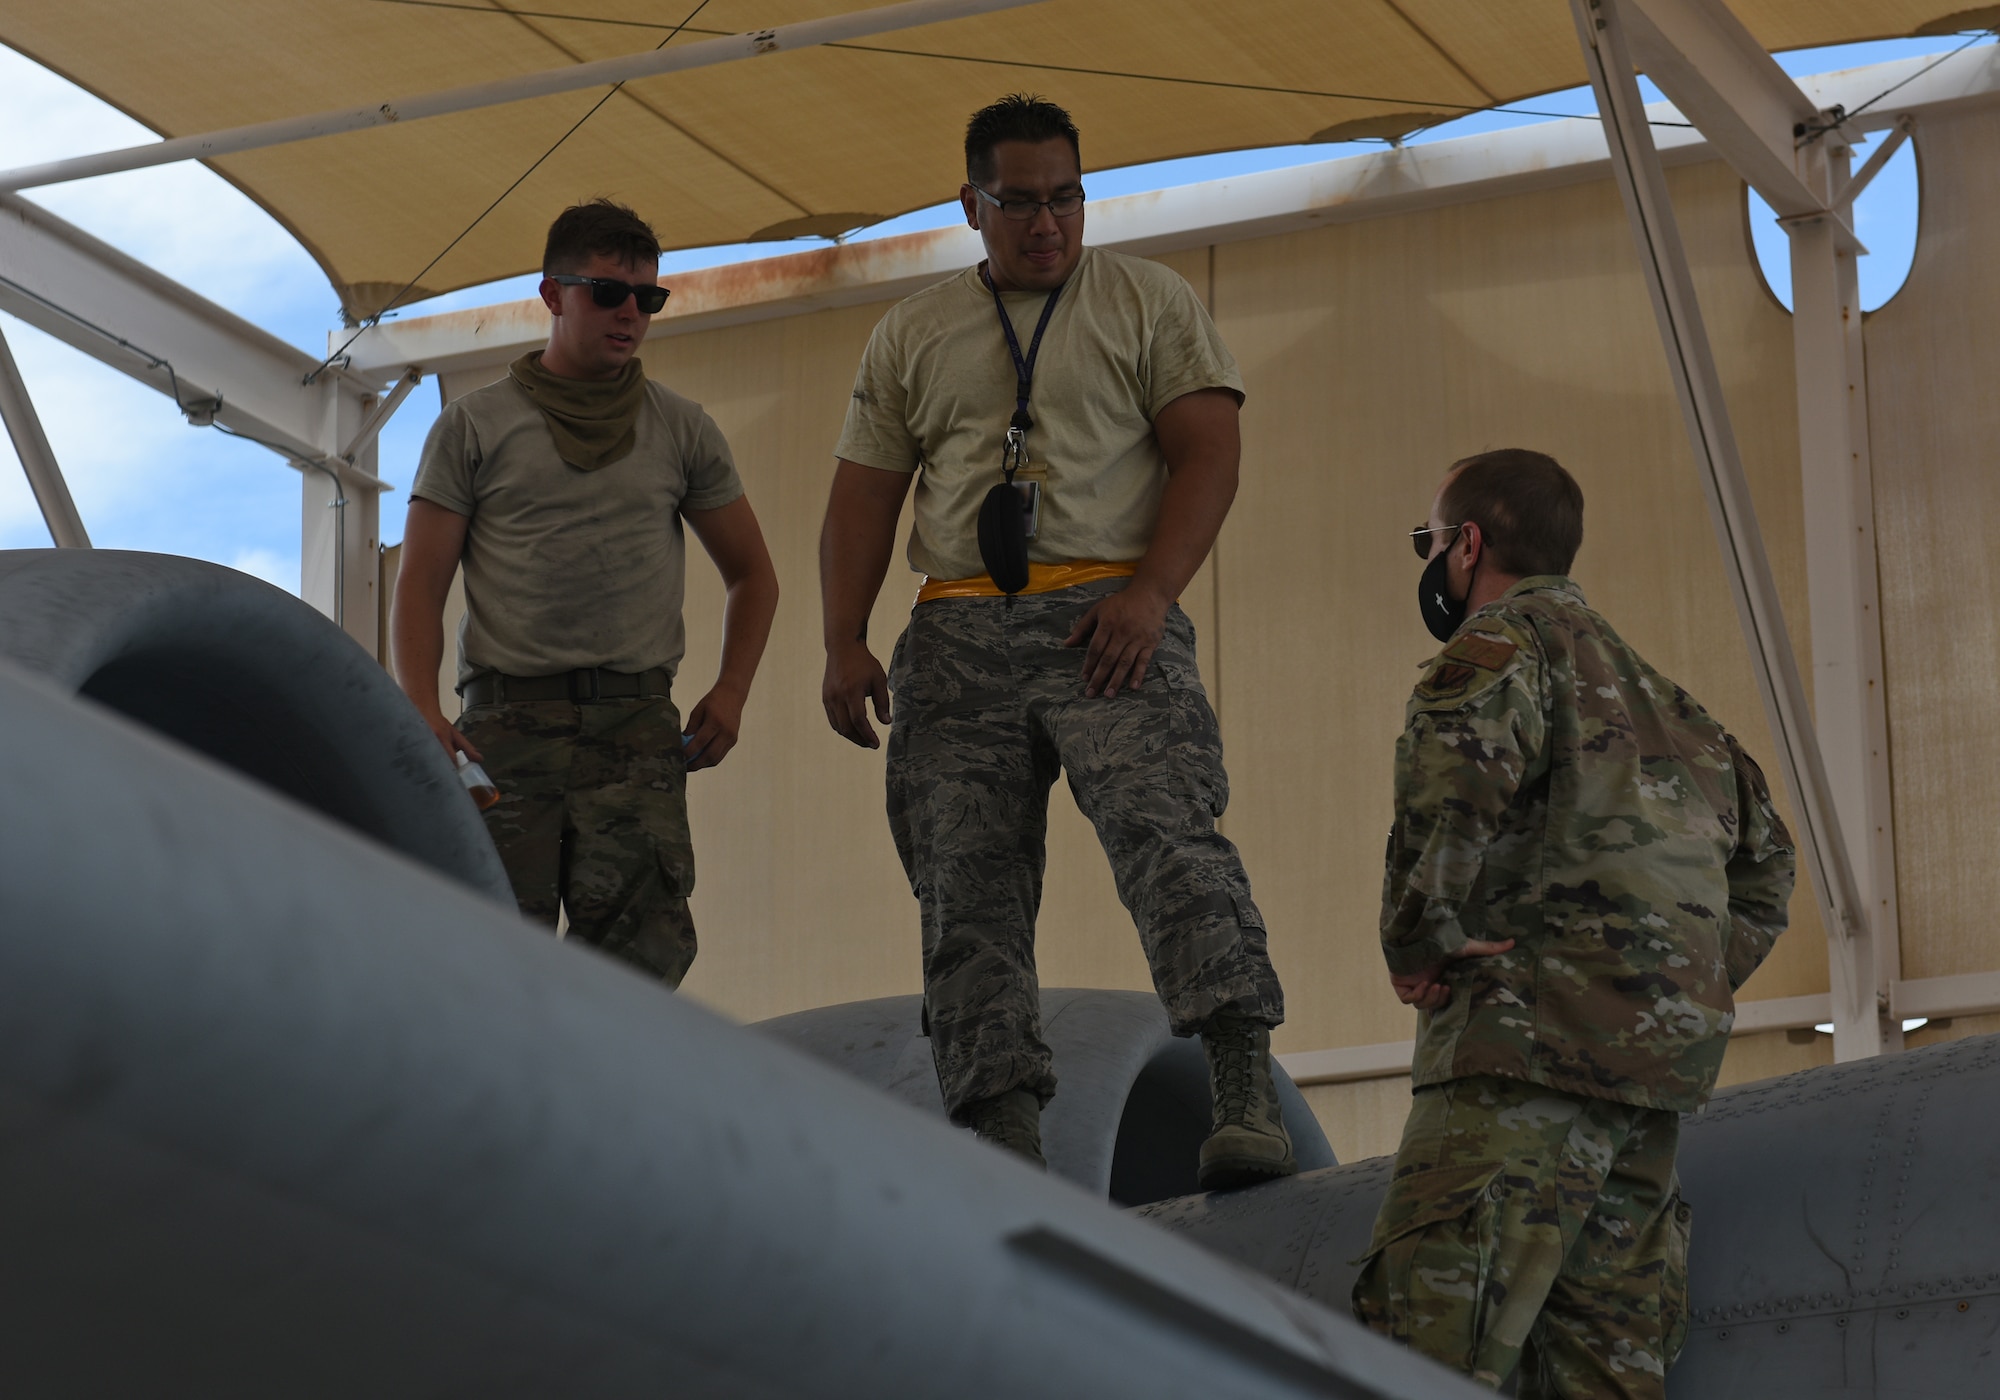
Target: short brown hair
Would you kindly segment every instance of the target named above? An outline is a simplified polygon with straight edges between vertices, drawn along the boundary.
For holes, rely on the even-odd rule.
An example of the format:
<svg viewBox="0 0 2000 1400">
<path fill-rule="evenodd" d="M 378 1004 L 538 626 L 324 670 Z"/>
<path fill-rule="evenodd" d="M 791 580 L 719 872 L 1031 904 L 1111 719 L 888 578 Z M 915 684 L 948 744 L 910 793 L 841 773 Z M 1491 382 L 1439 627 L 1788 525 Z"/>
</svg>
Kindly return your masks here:
<svg viewBox="0 0 2000 1400">
<path fill-rule="evenodd" d="M 1583 539 L 1583 494 L 1572 476 L 1549 455 L 1517 447 L 1480 453 L 1454 463 L 1438 505 L 1445 524 L 1477 523 L 1496 566 L 1506 573 L 1518 576 L 1567 574 Z"/>
<path fill-rule="evenodd" d="M 1035 144 L 1059 138 L 1067 140 L 1081 167 L 1079 133 L 1067 110 L 1035 94 L 1011 93 L 974 113 L 967 123 L 964 148 L 968 183 L 984 187 L 995 175 L 994 147 L 1002 141 L 1021 141 Z"/>
<path fill-rule="evenodd" d="M 631 209 L 602 197 L 565 209 L 549 227 L 542 267 L 544 275 L 575 272 L 594 256 L 607 255 L 622 263 L 657 263 L 662 251 L 654 231 Z"/>
</svg>

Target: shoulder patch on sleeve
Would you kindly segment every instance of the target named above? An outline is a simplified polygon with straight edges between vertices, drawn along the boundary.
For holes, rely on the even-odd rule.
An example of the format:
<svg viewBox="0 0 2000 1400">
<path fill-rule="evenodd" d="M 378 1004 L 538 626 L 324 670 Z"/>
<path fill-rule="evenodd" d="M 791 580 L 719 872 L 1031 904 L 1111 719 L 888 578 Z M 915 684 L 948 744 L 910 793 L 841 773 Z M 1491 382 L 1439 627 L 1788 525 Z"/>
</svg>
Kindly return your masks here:
<svg viewBox="0 0 2000 1400">
<path fill-rule="evenodd" d="M 1473 666 L 1446 660 L 1440 663 L 1423 678 L 1416 690 L 1417 697 L 1424 701 L 1455 698 L 1463 694 L 1478 672 Z"/>
<path fill-rule="evenodd" d="M 1459 637 L 1442 654 L 1444 661 L 1460 663 L 1486 670 L 1499 670 L 1520 649 L 1516 643 L 1491 634 L 1475 632 Z"/>
<path fill-rule="evenodd" d="M 1410 700 L 1407 715 L 1411 717 L 1422 711 L 1454 710 L 1485 703 L 1492 693 L 1509 682 L 1524 662 L 1532 662 L 1539 654 L 1532 630 L 1504 618 L 1481 618 L 1483 625 L 1462 634 L 1428 662 Z"/>
</svg>

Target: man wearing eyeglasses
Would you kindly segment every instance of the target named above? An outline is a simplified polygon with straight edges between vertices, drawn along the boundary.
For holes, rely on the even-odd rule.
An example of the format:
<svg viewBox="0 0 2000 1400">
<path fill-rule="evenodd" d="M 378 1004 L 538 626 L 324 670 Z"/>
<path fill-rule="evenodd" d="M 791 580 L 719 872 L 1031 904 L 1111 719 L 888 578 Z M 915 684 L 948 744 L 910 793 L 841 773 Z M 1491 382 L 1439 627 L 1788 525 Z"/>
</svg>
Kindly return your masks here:
<svg viewBox="0 0 2000 1400">
<path fill-rule="evenodd" d="M 927 1028 L 947 1110 L 958 1124 L 1040 1163 L 1039 1113 L 1058 1088 L 1041 1032 L 1034 948 L 1049 789 L 1060 771 L 1098 832 L 1176 1034 L 1201 1034 L 1211 1063 L 1215 1121 L 1197 1166 L 1205 1187 L 1238 1186 L 1296 1170 L 1272 1081 L 1268 1034 L 1284 1012 L 1263 923 L 1236 850 L 1215 826 L 1228 797 L 1217 723 L 1198 680 L 1192 626 L 1175 601 L 1211 548 L 1237 487 L 1241 379 L 1205 310 L 1183 279 L 1159 264 L 1086 246 L 1077 128 L 1057 105 L 1015 95 L 975 113 L 967 128 L 961 204 L 987 255 L 981 265 L 898 304 L 875 330 L 855 380 L 822 538 L 826 710 L 833 730 L 860 746 L 880 744 L 868 715 L 890 722 L 887 780 L 891 828 L 920 909 Z M 914 479 L 915 519 L 908 558 L 926 580 L 887 674 L 867 644 L 866 623 L 891 558 L 899 512 Z"/>
<path fill-rule="evenodd" d="M 564 912 L 570 935 L 678 987 L 697 951 L 688 902 L 695 876 L 684 789 L 687 772 L 720 764 L 737 742 L 747 695 L 769 632 L 779 588 L 760 530 L 719 429 L 700 407 L 647 378 L 636 352 L 669 293 L 658 284 L 659 243 L 633 211 L 601 200 L 564 210 L 549 230 L 540 293 L 553 319 L 546 348 L 517 359 L 503 379 L 451 402 L 431 430 L 413 486 L 391 616 L 396 676 L 447 752 L 483 762 L 500 793 L 486 817 L 523 912 L 553 927 Z M 701 541 L 727 586 L 719 675 L 682 724 L 670 688 L 683 654 L 683 524 Z M 456 672 L 465 710 L 454 727 L 438 701 L 442 613 L 454 572 L 463 566 L 466 608 Z"/>
<path fill-rule="evenodd" d="M 1692 1206 L 1680 1200 L 1675 1168 L 1680 1113 L 1697 1109 L 1714 1089 L 1733 1019 L 1734 995 L 1786 927 L 1795 853 L 1757 764 L 1690 695 L 1649 666 L 1585 601 L 1567 573 L 1582 539 L 1583 494 L 1562 466 L 1542 453 L 1509 448 L 1455 463 L 1413 540 L 1427 564 L 1418 591 L 1425 626 L 1445 646 L 1417 682 L 1395 758 L 1395 816 L 1388 847 L 1380 934 L 1394 992 L 1419 1012 L 1412 1108 L 1354 1298 L 1357 1314 L 1373 1328 L 1496 1387 L 1519 1367 L 1521 1396 L 1660 1400 L 1687 1326 L 1686 1264 Z"/>
</svg>

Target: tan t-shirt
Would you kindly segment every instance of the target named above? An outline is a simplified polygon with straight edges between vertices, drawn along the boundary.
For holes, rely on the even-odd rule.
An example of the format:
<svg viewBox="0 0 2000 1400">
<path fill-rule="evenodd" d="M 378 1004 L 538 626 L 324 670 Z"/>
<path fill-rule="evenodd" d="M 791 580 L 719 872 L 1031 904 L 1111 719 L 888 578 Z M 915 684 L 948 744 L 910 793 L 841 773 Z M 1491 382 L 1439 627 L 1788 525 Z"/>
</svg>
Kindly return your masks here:
<svg viewBox="0 0 2000 1400">
<path fill-rule="evenodd" d="M 489 672 L 538 677 L 590 666 L 635 673 L 654 668 L 676 669 L 685 649 L 683 509 L 714 510 L 744 493 L 728 447 L 715 422 L 696 404 L 650 382 L 629 455 L 591 472 L 563 463 L 541 412 L 510 376 L 447 405 L 427 439 L 411 494 L 470 518 L 463 562 L 467 611 L 459 633 L 458 683 Z"/>
<path fill-rule="evenodd" d="M 1059 298 L 1039 349 L 1029 410 L 1035 425 L 1026 438 L 1032 476 L 1043 481 L 1039 533 L 1028 545 L 1031 562 L 1137 561 L 1150 543 L 1168 472 L 1151 421 L 1165 404 L 1205 387 L 1243 391 L 1235 362 L 1185 279 L 1159 263 L 1087 246 Z M 977 545 L 977 517 L 983 497 L 1001 478 L 1001 450 L 1015 403 L 1016 374 L 990 293 L 976 268 L 901 301 L 878 324 L 863 355 L 836 456 L 877 469 L 918 473 L 909 560 L 913 568 L 936 579 L 968 578 L 984 572 Z M 1003 295 L 1025 357 L 1047 294 L 1024 291 Z"/>
</svg>

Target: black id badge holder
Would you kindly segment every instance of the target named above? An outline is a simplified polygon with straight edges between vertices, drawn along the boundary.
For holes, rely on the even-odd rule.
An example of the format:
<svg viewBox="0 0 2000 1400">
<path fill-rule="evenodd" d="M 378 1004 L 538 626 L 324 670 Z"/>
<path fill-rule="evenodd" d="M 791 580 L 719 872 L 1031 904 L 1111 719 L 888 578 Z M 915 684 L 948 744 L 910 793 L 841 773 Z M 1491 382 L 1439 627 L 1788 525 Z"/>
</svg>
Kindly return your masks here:
<svg viewBox="0 0 2000 1400">
<path fill-rule="evenodd" d="M 1010 425 L 1003 451 L 1003 482 L 991 487 L 981 505 L 978 524 L 978 539 L 981 558 L 996 586 L 1009 596 L 1020 592 L 1028 583 L 1028 541 L 1034 537 L 1039 505 L 1039 483 L 1031 482 L 1016 483 L 1014 478 L 1025 458 L 1024 435 L 1019 427 Z"/>
<path fill-rule="evenodd" d="M 982 276 L 992 293 L 1017 374 L 1017 403 L 1006 433 L 1002 458 L 1003 481 L 993 486 L 982 501 L 978 519 L 978 541 L 981 559 L 996 587 L 1011 598 L 1029 583 L 1028 543 L 1038 532 L 1040 485 L 1035 481 L 1016 482 L 1015 476 L 1027 464 L 1026 434 L 1034 425 L 1028 411 L 1034 367 L 1044 333 L 1061 289 L 1050 292 L 1025 358 L 1000 294 L 982 268 Z"/>
</svg>

